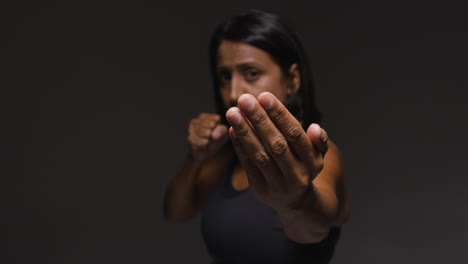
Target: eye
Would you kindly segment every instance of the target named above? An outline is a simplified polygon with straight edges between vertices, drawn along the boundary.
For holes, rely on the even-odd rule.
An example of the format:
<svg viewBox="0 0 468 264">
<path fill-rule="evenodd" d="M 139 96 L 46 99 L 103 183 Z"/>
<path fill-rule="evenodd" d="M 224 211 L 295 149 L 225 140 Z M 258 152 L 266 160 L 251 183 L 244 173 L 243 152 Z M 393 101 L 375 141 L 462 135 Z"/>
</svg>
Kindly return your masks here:
<svg viewBox="0 0 468 264">
<path fill-rule="evenodd" d="M 248 81 L 254 81 L 259 77 L 261 72 L 257 69 L 254 68 L 250 68 L 245 71 L 245 76 Z"/>
<path fill-rule="evenodd" d="M 224 70 L 219 72 L 219 79 L 221 83 L 223 83 L 227 82 L 231 80 L 231 73 L 228 71 L 227 71 Z"/>
</svg>

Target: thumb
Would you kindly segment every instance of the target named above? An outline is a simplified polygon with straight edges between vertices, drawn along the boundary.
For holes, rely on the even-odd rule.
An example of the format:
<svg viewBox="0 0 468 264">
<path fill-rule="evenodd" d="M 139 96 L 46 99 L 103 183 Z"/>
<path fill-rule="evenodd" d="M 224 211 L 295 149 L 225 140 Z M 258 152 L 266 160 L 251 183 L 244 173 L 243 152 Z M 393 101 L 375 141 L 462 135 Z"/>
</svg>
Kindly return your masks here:
<svg viewBox="0 0 468 264">
<path fill-rule="evenodd" d="M 323 155 L 324 156 L 328 149 L 328 137 L 327 132 L 323 129 L 318 125 L 318 124 L 314 123 L 309 126 L 309 127 L 307 131 L 307 134 L 309 138 L 313 144 Z"/>
<path fill-rule="evenodd" d="M 212 132 L 211 135 L 212 139 L 215 141 L 222 139 L 227 135 L 228 131 L 228 127 L 222 124 L 218 124 Z"/>
</svg>

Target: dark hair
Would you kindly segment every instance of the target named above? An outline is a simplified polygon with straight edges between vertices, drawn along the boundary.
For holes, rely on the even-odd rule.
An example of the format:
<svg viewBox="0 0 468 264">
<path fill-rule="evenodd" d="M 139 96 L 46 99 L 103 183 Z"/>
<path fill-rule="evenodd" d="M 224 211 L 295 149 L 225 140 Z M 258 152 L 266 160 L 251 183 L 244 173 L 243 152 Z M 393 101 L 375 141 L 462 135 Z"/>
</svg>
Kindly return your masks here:
<svg viewBox="0 0 468 264">
<path fill-rule="evenodd" d="M 311 70 L 303 47 L 295 31 L 284 21 L 277 15 L 259 10 L 250 10 L 243 14 L 231 17 L 216 28 L 212 36 L 210 44 L 210 64 L 217 110 L 220 115 L 224 118 L 226 110 L 220 96 L 218 75 L 216 73 L 217 54 L 219 46 L 223 40 L 236 41 L 245 43 L 256 47 L 268 53 L 272 58 L 280 67 L 286 77 L 289 73 L 289 69 L 292 64 L 297 63 L 300 74 L 300 86 L 296 93 L 290 96 L 285 104 L 288 109 L 295 117 L 303 122 L 303 127 L 306 128 L 312 123 L 319 123 L 321 120 L 321 115 L 316 105 L 314 96 L 315 88 Z"/>
</svg>

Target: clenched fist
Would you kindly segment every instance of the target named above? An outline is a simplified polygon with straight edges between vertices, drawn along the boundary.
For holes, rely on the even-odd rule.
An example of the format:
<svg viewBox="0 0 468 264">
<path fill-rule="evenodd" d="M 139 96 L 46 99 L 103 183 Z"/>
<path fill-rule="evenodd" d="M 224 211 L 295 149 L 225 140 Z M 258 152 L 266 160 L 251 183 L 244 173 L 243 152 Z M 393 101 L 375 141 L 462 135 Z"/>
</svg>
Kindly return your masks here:
<svg viewBox="0 0 468 264">
<path fill-rule="evenodd" d="M 199 116 L 191 120 L 189 125 L 188 132 L 188 142 L 190 146 L 191 155 L 194 160 L 198 162 L 202 162 L 209 158 L 212 155 L 219 151 L 223 144 L 224 139 L 228 132 L 227 126 L 221 124 L 221 117 L 217 114 L 205 113 L 201 113 Z"/>
</svg>

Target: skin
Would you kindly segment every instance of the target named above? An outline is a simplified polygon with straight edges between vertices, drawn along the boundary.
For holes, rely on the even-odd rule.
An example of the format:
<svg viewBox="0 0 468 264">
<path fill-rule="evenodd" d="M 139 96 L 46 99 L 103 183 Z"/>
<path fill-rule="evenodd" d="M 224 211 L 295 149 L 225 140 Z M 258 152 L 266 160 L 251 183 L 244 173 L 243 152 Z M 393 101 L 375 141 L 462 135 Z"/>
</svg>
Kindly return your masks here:
<svg viewBox="0 0 468 264">
<path fill-rule="evenodd" d="M 337 147 L 328 137 L 326 132 L 316 124 L 311 124 L 306 132 L 301 128 L 301 123 L 290 114 L 284 106 L 286 99 L 300 87 L 300 75 L 297 65 L 292 64 L 286 75 L 266 52 L 244 43 L 227 41 L 222 41 L 218 49 L 217 72 L 220 82 L 220 91 L 223 102 L 228 109 L 226 116 L 231 125 L 229 129 L 220 123 L 220 115 L 204 113 L 190 121 L 188 141 L 191 150 L 181 171 L 172 181 L 167 189 L 165 203 L 165 215 L 167 220 L 185 220 L 199 213 L 205 201 L 225 172 L 235 152 L 240 160 L 240 165 L 232 171 L 233 186 L 238 189 L 249 188 L 256 198 L 275 210 L 285 233 L 292 240 L 299 243 L 312 243 L 323 240 L 332 226 L 340 226 L 345 222 L 349 214 L 349 205 L 342 157 Z M 228 133 L 234 144 L 222 145 L 224 138 Z"/>
<path fill-rule="evenodd" d="M 289 76 L 285 77 L 280 68 L 271 58 L 270 55 L 257 48 L 244 43 L 228 41 L 222 41 L 218 49 L 217 66 L 217 71 L 220 82 L 220 91 L 223 102 L 227 108 L 237 105 L 237 101 L 240 96 L 247 93 L 256 97 L 261 93 L 267 91 L 272 93 L 283 103 L 289 95 L 299 88 L 299 73 L 295 64 L 289 69 Z"/>
<path fill-rule="evenodd" d="M 344 184 L 344 172 L 342 159 L 336 146 L 327 140 L 326 133 L 316 124 L 312 124 L 305 133 L 300 122 L 293 117 L 283 105 L 287 97 L 299 88 L 300 75 L 295 64 L 291 66 L 286 77 L 278 66 L 267 53 L 257 48 L 243 43 L 223 41 L 219 47 L 218 60 L 218 71 L 221 82 L 221 95 L 225 106 L 232 106 L 225 115 L 232 126 L 229 131 L 235 150 L 247 177 L 250 189 L 257 199 L 275 210 L 289 238 L 302 243 L 315 242 L 324 238 L 332 226 L 341 224 L 345 220 L 340 210 L 347 202 L 342 193 L 338 194 L 336 190 Z M 325 161 L 322 151 L 328 149 L 328 144 L 332 145 Z"/>
</svg>

